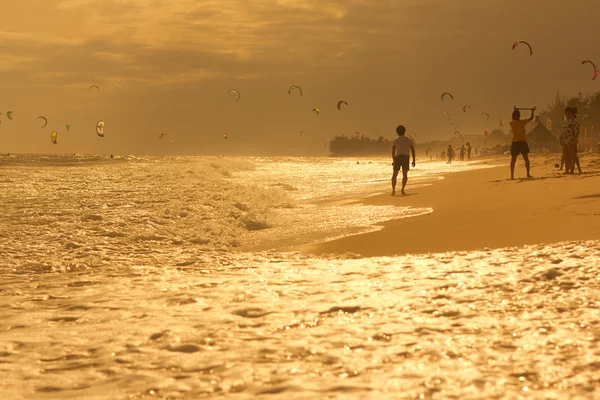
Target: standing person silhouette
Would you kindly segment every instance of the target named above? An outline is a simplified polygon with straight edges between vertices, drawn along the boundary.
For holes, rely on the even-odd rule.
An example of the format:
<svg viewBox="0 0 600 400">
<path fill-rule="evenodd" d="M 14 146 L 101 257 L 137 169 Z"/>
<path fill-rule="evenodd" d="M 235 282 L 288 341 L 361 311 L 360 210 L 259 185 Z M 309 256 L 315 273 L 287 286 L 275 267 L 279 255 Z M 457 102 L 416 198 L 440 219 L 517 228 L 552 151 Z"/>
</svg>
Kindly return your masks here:
<svg viewBox="0 0 600 400">
<path fill-rule="evenodd" d="M 581 173 L 581 169 L 579 165 L 579 160 L 577 154 L 577 143 L 580 130 L 580 123 L 576 120 L 577 108 L 575 107 L 566 107 L 565 112 L 565 121 L 563 125 L 563 131 L 560 138 L 561 143 L 563 146 L 563 158 L 565 165 L 565 174 L 570 174 L 574 173 L 575 164 L 577 165 L 580 173 Z"/>
<path fill-rule="evenodd" d="M 447 164 L 451 164 L 454 157 L 454 151 L 451 144 L 448 147 L 447 151 L 447 155 L 448 159 Z"/>
<path fill-rule="evenodd" d="M 405 187 L 407 183 L 410 160 L 410 153 L 412 153 L 413 162 L 411 166 L 415 167 L 416 163 L 415 151 L 413 141 L 409 138 L 405 136 L 406 128 L 402 125 L 400 125 L 396 128 L 397 138 L 393 140 L 392 153 L 393 165 L 392 188 L 392 196 L 395 196 L 395 191 L 397 180 L 397 176 L 400 169 L 402 169 L 403 176 L 401 193 L 405 196 Z"/>
<path fill-rule="evenodd" d="M 466 143 L 467 149 L 467 161 L 471 161 L 472 160 L 471 155 L 472 147 L 469 142 Z"/>
<path fill-rule="evenodd" d="M 524 160 L 527 174 L 527 178 L 531 178 L 530 171 L 530 161 L 528 157 L 529 149 L 526 139 L 525 125 L 533 120 L 536 107 L 531 109 L 531 115 L 529 119 L 523 120 L 520 119 L 520 112 L 518 109 L 514 108 L 512 115 L 512 120 L 510 121 L 510 125 L 513 135 L 511 150 L 511 160 L 510 165 L 511 179 L 514 179 L 514 174 L 515 164 L 519 154 L 522 154 Z"/>
</svg>

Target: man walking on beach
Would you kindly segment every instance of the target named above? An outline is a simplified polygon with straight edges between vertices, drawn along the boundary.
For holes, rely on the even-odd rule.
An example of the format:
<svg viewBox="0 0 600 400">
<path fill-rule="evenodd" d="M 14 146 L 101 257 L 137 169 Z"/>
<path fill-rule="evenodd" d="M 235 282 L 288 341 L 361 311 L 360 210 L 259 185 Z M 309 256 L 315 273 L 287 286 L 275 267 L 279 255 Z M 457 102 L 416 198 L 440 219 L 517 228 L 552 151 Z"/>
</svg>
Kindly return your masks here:
<svg viewBox="0 0 600 400">
<path fill-rule="evenodd" d="M 393 140 L 392 154 L 393 164 L 392 189 L 392 196 L 395 196 L 395 191 L 397 180 L 397 176 L 400 169 L 402 169 L 403 176 L 401 193 L 405 196 L 405 187 L 407 183 L 410 159 L 409 152 L 412 153 L 413 162 L 411 166 L 415 167 L 416 163 L 415 151 L 413 141 L 405 136 L 406 128 L 400 124 L 396 129 L 398 137 Z"/>
<path fill-rule="evenodd" d="M 523 120 L 520 119 L 520 112 L 518 109 L 514 108 L 512 115 L 512 120 L 510 121 L 510 125 L 513 135 L 511 150 L 511 161 L 510 165 L 511 179 L 514 179 L 514 173 L 515 165 L 518 155 L 522 154 L 526 166 L 527 178 L 531 178 L 530 171 L 530 162 L 528 157 L 529 149 L 526 139 L 525 125 L 534 119 L 534 113 L 537 107 L 531 108 L 531 115 L 529 119 Z"/>
</svg>

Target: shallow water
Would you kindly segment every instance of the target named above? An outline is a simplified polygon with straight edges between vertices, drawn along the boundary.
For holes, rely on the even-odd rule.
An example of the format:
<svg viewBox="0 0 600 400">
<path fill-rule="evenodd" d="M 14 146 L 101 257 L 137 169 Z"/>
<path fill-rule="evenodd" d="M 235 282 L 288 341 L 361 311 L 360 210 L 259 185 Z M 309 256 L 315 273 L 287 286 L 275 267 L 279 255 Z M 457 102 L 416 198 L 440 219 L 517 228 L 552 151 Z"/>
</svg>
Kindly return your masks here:
<svg viewBox="0 0 600 400">
<path fill-rule="evenodd" d="M 55 158 L 33 161 L 29 157 L 0 164 L 0 197 L 4 211 L 0 218 L 0 253 L 4 255 L 0 273 L 0 392 L 9 399 L 193 399 L 205 397 L 246 398 L 260 394 L 274 398 L 595 398 L 600 377 L 598 266 L 600 241 L 459 253 L 364 259 L 352 257 L 313 258 L 277 251 L 238 251 L 249 247 L 282 249 L 307 240 L 358 232 L 369 222 L 410 215 L 424 210 L 378 208 L 365 213 L 357 206 L 330 205 L 331 201 L 388 190 L 386 177 L 373 183 L 386 160 L 373 160 L 350 170 L 356 161 L 268 159 L 188 159 L 71 160 Z M 433 182 L 446 167 L 431 165 L 420 183 Z M 329 176 L 339 176 L 329 184 L 327 194 L 319 195 L 319 184 Z M 310 184 L 310 172 L 322 174 Z"/>
</svg>

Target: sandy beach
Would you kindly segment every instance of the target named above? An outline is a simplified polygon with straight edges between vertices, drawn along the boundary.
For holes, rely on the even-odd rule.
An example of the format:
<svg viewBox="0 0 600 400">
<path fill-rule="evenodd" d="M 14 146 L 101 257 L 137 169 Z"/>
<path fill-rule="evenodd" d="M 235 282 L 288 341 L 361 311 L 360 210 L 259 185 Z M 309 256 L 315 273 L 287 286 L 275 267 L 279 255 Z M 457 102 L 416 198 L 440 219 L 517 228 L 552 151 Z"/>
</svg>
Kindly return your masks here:
<svg viewBox="0 0 600 400">
<path fill-rule="evenodd" d="M 554 166 L 559 159 L 559 155 L 531 155 L 533 179 L 523 179 L 525 171 L 522 159 L 518 160 L 515 172 L 515 180 L 510 180 L 509 163 L 511 157 L 505 156 L 476 161 L 494 166 L 486 169 L 446 174 L 444 179 L 429 186 L 411 188 L 410 175 L 406 196 L 392 197 L 387 193 L 356 201 L 366 205 L 392 205 L 418 207 L 431 207 L 434 211 L 428 215 L 385 222 L 381 230 L 313 245 L 304 246 L 299 249 L 306 254 L 319 255 L 352 253 L 365 257 L 475 250 L 592 239 L 600 238 L 600 213 L 597 202 L 600 197 L 600 158 L 596 155 L 581 156 L 582 174 L 565 175 Z"/>
</svg>

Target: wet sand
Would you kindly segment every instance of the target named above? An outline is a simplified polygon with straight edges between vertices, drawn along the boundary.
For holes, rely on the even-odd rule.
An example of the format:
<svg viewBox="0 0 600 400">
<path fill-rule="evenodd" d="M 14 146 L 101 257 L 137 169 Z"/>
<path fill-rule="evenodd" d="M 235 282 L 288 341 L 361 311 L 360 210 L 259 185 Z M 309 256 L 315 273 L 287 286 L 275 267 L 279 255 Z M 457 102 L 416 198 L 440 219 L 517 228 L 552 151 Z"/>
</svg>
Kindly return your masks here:
<svg viewBox="0 0 600 400">
<path fill-rule="evenodd" d="M 379 231 L 301 247 L 302 253 L 318 255 L 353 253 L 364 257 L 461 251 L 594 239 L 600 238 L 600 158 L 596 155 L 581 156 L 583 174 L 565 176 L 554 165 L 557 161 L 557 155 L 531 155 L 533 179 L 523 179 L 525 172 L 523 161 L 519 159 L 515 171 L 515 180 L 510 180 L 509 157 L 499 157 L 480 161 L 497 167 L 487 169 L 447 174 L 443 180 L 426 187 L 411 188 L 409 179 L 406 196 L 393 197 L 388 193 L 356 201 L 368 205 L 392 205 L 418 207 L 432 207 L 434 211 L 427 215 L 390 221 L 382 224 L 383 229 Z"/>
</svg>

